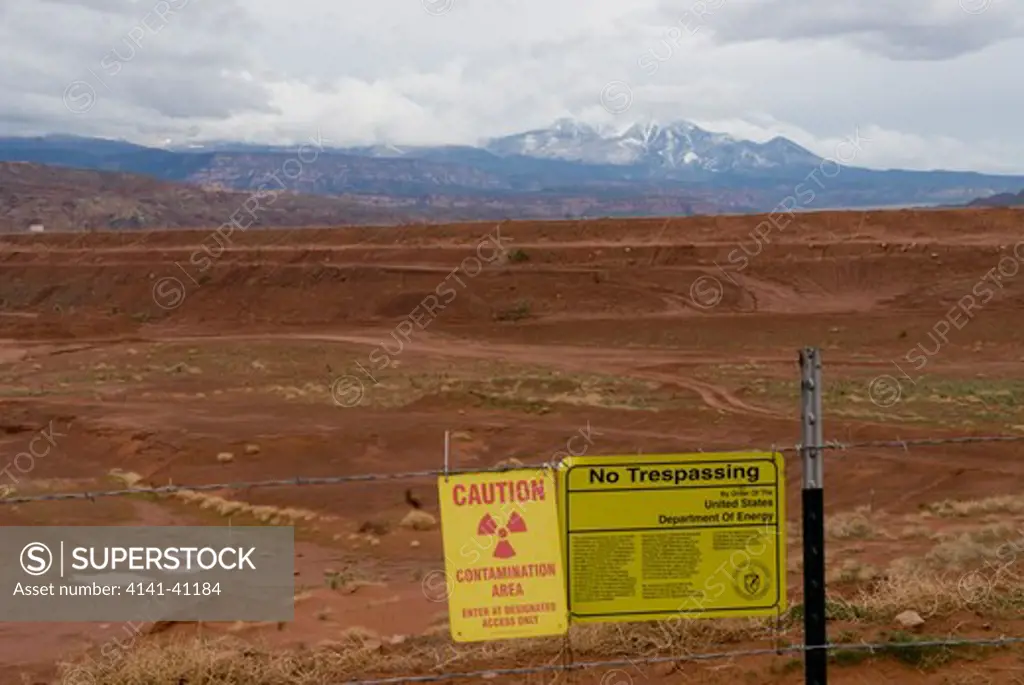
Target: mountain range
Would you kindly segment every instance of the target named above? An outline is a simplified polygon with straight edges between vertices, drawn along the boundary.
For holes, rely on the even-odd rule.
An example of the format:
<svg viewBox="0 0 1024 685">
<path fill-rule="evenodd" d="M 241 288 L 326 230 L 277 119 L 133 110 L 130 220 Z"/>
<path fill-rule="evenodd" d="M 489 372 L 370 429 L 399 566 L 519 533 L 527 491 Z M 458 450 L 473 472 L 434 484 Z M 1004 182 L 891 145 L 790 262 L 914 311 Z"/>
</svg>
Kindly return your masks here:
<svg viewBox="0 0 1024 685">
<path fill-rule="evenodd" d="M 1024 207 L 1024 190 L 1015 194 L 1011 193 L 1001 193 L 983 198 L 979 198 L 972 201 L 966 206 L 979 208 L 982 207 Z"/>
<path fill-rule="evenodd" d="M 423 215 L 400 208 L 376 205 L 363 198 L 316 196 L 286 193 L 264 198 L 252 213 L 245 212 L 244 207 L 252 207 L 250 192 L 228 191 L 162 181 L 147 176 L 15 162 L 0 162 L 0 233 L 22 232 L 37 224 L 50 231 L 126 230 L 168 228 L 215 228 L 235 217 L 246 226 L 298 227 L 316 225 L 381 225 L 424 221 Z"/>
<path fill-rule="evenodd" d="M 769 212 L 789 197 L 789 205 L 797 210 L 953 205 L 1024 188 L 1024 177 L 957 171 L 875 170 L 835 164 L 781 136 L 761 143 L 708 131 L 686 121 L 635 124 L 618 131 L 601 130 L 570 119 L 560 119 L 548 127 L 489 140 L 478 146 L 407 146 L 392 144 L 341 148 L 287 147 L 227 141 L 156 148 L 115 140 L 58 135 L 29 138 L 0 138 L 0 160 L 149 176 L 164 181 L 242 193 L 268 187 L 314 196 L 343 196 L 362 206 L 391 207 L 424 219 L 555 218 Z"/>
</svg>

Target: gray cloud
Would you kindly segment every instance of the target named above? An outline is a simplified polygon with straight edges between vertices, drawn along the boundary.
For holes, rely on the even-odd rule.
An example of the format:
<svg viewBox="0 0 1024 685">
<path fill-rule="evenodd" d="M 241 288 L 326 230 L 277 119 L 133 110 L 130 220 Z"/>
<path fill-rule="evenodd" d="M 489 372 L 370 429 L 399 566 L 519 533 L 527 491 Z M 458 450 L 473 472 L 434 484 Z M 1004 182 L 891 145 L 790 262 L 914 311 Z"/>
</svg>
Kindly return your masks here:
<svg viewBox="0 0 1024 685">
<path fill-rule="evenodd" d="M 464 143 L 546 125 L 559 116 L 573 116 L 595 124 L 622 127 L 637 119 L 689 119 L 718 130 L 764 139 L 784 134 L 822 154 L 858 127 L 875 132 L 877 140 L 857 162 L 872 166 L 921 168 L 944 167 L 1024 172 L 1024 141 L 1017 114 L 1024 106 L 1024 89 L 1017 65 L 1024 63 L 1024 0 L 906 0 L 876 4 L 831 0 L 801 3 L 779 0 L 514 0 L 455 0 L 446 13 L 428 14 L 419 0 L 373 3 L 349 0 L 0 0 L 0 43 L 5 46 L 5 67 L 0 73 L 0 134 L 59 132 L 126 137 L 144 143 L 233 138 L 282 143 L 305 140 L 319 128 L 331 145 L 371 143 Z M 600 107 L 599 93 L 613 79 L 630 84 L 632 107 L 615 117 Z"/>
<path fill-rule="evenodd" d="M 845 40 L 863 49 L 896 60 L 946 60 L 979 50 L 999 42 L 1024 35 L 1020 4 L 1014 0 L 903 0 L 897 2 L 860 3 L 843 0 L 818 0 L 806 3 L 795 3 L 790 0 L 728 0 L 728 9 L 715 14 L 712 25 L 716 35 L 723 42 L 762 40 L 788 41 L 797 40 Z"/>
<path fill-rule="evenodd" d="M 250 20 L 240 0 L 219 0 L 215 3 L 192 0 L 162 0 L 130 3 L 113 0 L 47 0 L 38 4 L 16 0 L 7 8 L 10 19 L 0 31 L 26 58 L 7 74 L 5 85 L 12 89 L 17 80 L 20 92 L 36 94 L 49 93 L 59 101 L 67 95 L 73 102 L 69 114 L 118 120 L 120 113 L 136 110 L 173 119 L 225 119 L 243 112 L 275 113 L 267 86 L 255 75 L 248 74 L 247 45 L 244 30 L 255 32 L 259 24 Z M 78 121 L 68 121 L 68 128 L 93 130 L 97 127 Z M 31 49 L 31 43 L 47 47 Z"/>
<path fill-rule="evenodd" d="M 130 0 L 127 1 L 123 0 L 39 0 L 44 4 L 75 8 L 86 9 L 98 12 L 128 16 L 134 15 L 138 8 L 138 4 Z"/>
</svg>

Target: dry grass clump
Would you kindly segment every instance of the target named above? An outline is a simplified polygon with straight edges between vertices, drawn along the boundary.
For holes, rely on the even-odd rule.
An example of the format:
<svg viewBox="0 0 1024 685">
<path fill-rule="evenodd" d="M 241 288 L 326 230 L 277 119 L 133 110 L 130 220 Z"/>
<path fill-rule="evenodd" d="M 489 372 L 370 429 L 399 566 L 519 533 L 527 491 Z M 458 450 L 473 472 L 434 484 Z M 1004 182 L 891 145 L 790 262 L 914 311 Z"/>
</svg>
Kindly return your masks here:
<svg viewBox="0 0 1024 685">
<path fill-rule="evenodd" d="M 935 535 L 932 529 L 923 524 L 918 523 L 905 526 L 900 530 L 898 537 L 905 540 L 909 539 L 922 538 L 926 539 L 931 538 Z"/>
<path fill-rule="evenodd" d="M 379 669 L 388 658 L 382 651 L 381 643 L 371 631 L 351 630 L 339 636 L 337 640 L 319 645 L 312 649 L 297 651 L 270 651 L 236 638 L 200 639 L 170 642 L 166 644 L 143 643 L 113 659 L 98 659 L 77 665 L 61 664 L 62 676 L 72 673 L 90 682 L 114 685 L 201 683 L 210 685 L 316 685 L 357 674 Z M 406 659 L 394 659 L 397 668 Z"/>
<path fill-rule="evenodd" d="M 962 518 L 976 515 L 997 514 L 1017 514 L 1024 513 L 1024 496 L 1016 495 L 1005 495 L 977 500 L 947 500 L 927 505 L 924 510 L 936 516 L 947 518 Z"/>
<path fill-rule="evenodd" d="M 829 537 L 838 540 L 875 538 L 882 534 L 871 507 L 861 506 L 851 512 L 838 513 L 827 517 L 825 523 L 826 533 Z"/>
<path fill-rule="evenodd" d="M 318 520 L 334 520 L 334 517 L 323 516 L 317 512 L 307 509 L 292 507 L 278 507 L 267 505 L 252 505 L 246 502 L 228 499 L 204 493 L 187 490 L 181 490 L 172 494 L 175 498 L 188 503 L 196 504 L 202 509 L 212 511 L 222 517 L 243 516 L 249 516 L 262 523 L 273 525 L 294 525 L 300 522 L 310 522 Z"/>
<path fill-rule="evenodd" d="M 861 590 L 851 601 L 862 610 L 863 614 L 873 620 L 890 621 L 904 611 L 913 610 L 925 618 L 951 614 L 963 608 L 965 603 L 959 589 L 957 576 L 932 572 L 922 569 L 917 561 L 902 560 L 896 562 L 891 569 L 873 582 L 869 588 Z"/>
<path fill-rule="evenodd" d="M 903 611 L 914 610 L 924 617 L 948 616 L 965 609 L 981 613 L 1020 612 L 1024 607 L 1024 573 L 1017 563 L 993 564 L 967 572 L 936 571 L 923 566 L 919 560 L 902 559 L 896 561 L 889 570 L 863 589 L 851 601 L 873 620 L 890 621 Z"/>
<path fill-rule="evenodd" d="M 973 563 L 996 558 L 996 549 L 971 539 L 969 534 L 964 534 L 955 539 L 940 543 L 927 553 L 925 560 L 930 567 L 941 569 L 962 569 Z"/>
<path fill-rule="evenodd" d="M 136 488 L 143 479 L 141 475 L 133 472 L 124 471 L 120 469 L 110 469 L 108 475 L 125 486 L 127 488 Z"/>
<path fill-rule="evenodd" d="M 201 509 L 214 512 L 221 517 L 248 516 L 261 523 L 272 525 L 294 525 L 299 522 L 326 521 L 336 521 L 338 517 L 324 516 L 312 510 L 294 507 L 278 507 L 266 505 L 253 505 L 243 501 L 233 500 L 218 496 L 186 489 L 172 492 L 169 496 L 185 503 L 196 505 Z M 119 469 L 111 469 L 109 475 L 129 488 L 146 487 L 142 477 L 136 473 L 123 471 Z"/>
<path fill-rule="evenodd" d="M 210 685 L 316 685 L 377 676 L 482 669 L 556 662 L 563 656 L 564 642 L 559 639 L 528 639 L 457 646 L 451 643 L 445 626 L 429 635 L 387 640 L 367 629 L 353 628 L 314 647 L 289 651 L 270 650 L 236 638 L 193 638 L 163 643 L 143 643 L 111 660 L 97 659 L 76 664 L 62 663 L 62 675 L 75 671 L 83 681 L 114 685 L 178 685 L 183 682 Z M 576 659 L 617 658 L 639 658 L 669 653 L 683 655 L 689 652 L 705 651 L 711 646 L 771 638 L 774 624 L 770 619 L 689 620 L 682 618 L 661 622 L 634 624 L 597 624 L 572 626 L 571 634 L 572 649 Z"/>
<path fill-rule="evenodd" d="M 574 624 L 570 631 L 573 654 L 586 659 L 662 656 L 669 653 L 680 654 L 713 651 L 715 646 L 767 640 L 784 635 L 786 629 L 778 626 L 773 618 L 753 618 L 708 620 L 682 615 L 662 621 L 627 624 Z"/>
<path fill-rule="evenodd" d="M 428 531 L 437 528 L 437 519 L 432 515 L 425 511 L 412 509 L 406 514 L 400 522 L 401 527 L 417 531 Z"/>
<path fill-rule="evenodd" d="M 77 491 L 82 487 L 82 480 L 69 478 L 44 478 L 46 479 L 19 480 L 16 486 L 12 484 L 0 484 L 0 500 L 16 496 L 25 496 L 50 492 Z"/>
<path fill-rule="evenodd" d="M 879 571 L 874 567 L 868 564 L 861 563 L 855 559 L 848 558 L 843 560 L 838 564 L 833 564 L 829 570 L 826 579 L 828 583 L 863 583 L 872 581 L 881 576 Z"/>
<path fill-rule="evenodd" d="M 936 568 L 962 569 L 980 562 L 988 562 L 998 560 L 1006 561 L 1015 556 L 1015 545 L 1010 541 L 1019 535 L 1024 540 L 1024 531 L 1018 531 L 1011 523 L 1003 522 L 959 533 L 939 535 L 939 543 L 926 555 L 925 562 Z"/>
</svg>

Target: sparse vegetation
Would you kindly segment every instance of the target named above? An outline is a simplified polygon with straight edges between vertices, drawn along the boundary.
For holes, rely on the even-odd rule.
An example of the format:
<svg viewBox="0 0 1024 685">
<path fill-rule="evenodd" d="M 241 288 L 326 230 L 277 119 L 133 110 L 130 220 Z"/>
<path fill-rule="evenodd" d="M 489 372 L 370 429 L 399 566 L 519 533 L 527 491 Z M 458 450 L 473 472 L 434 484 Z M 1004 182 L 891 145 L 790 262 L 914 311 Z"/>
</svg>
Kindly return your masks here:
<svg viewBox="0 0 1024 685">
<path fill-rule="evenodd" d="M 531 310 L 529 303 L 521 299 L 511 307 L 506 309 L 501 310 L 495 315 L 495 319 L 499 321 L 517 321 L 529 317 Z"/>
<path fill-rule="evenodd" d="M 832 564 L 828 574 L 828 581 L 840 583 L 865 583 L 874 580 L 880 576 L 879 571 L 872 566 L 860 562 L 854 559 L 847 558 L 842 560 L 836 564 Z"/>
<path fill-rule="evenodd" d="M 871 398 L 871 385 L 874 375 L 855 378 L 832 378 L 826 382 L 824 401 L 833 416 L 882 422 L 953 426 L 967 428 L 985 424 L 994 424 L 1007 428 L 1024 423 L 1024 381 L 1000 378 L 966 380 L 936 377 L 928 375 L 900 385 L 899 397 L 890 403 L 886 397 Z M 756 370 L 736 365 L 721 365 L 715 374 L 705 374 L 708 378 L 737 388 L 737 394 L 751 400 L 776 406 L 791 403 L 799 394 L 798 382 L 790 378 L 767 378 Z"/>
<path fill-rule="evenodd" d="M 529 255 L 525 251 L 520 248 L 515 248 L 508 253 L 508 258 L 510 262 L 517 263 L 524 262 L 529 260 Z"/>
<path fill-rule="evenodd" d="M 1014 549 L 1013 539 L 1024 540 L 1024 525 L 1019 530 L 1009 523 L 982 526 L 984 527 L 959 533 L 944 534 L 939 536 L 939 543 L 928 552 L 925 560 L 934 567 L 943 568 L 961 569 L 979 562 L 1012 558 Z"/>
<path fill-rule="evenodd" d="M 428 531 L 437 528 L 437 519 L 427 512 L 419 510 L 410 510 L 403 518 L 400 523 L 402 527 L 417 531 Z"/>
<path fill-rule="evenodd" d="M 237 685 L 240 681 L 257 685 L 303 685 L 361 677 L 428 671 L 443 662 L 447 670 L 486 668 L 497 658 L 521 665 L 559 658 L 562 641 L 534 639 L 454 646 L 448 641 L 443 621 L 438 630 L 404 640 L 400 648 L 390 646 L 372 631 L 353 630 L 313 648 L 300 651 L 264 651 L 248 643 L 225 639 L 186 639 L 163 646 L 144 644 L 114 664 L 97 659 L 84 666 L 97 682 L 121 685 L 137 682 L 143 673 L 152 685 L 174 685 L 181 679 L 191 683 L 200 677 L 209 685 Z M 850 602 L 839 597 L 829 600 L 826 613 L 831 620 L 852 626 L 835 633 L 834 641 L 852 648 L 833 650 L 829 659 L 839 667 L 855 666 L 866 661 L 889 658 L 916 669 L 933 670 L 958 659 L 973 658 L 983 653 L 981 649 L 921 644 L 944 638 L 898 630 L 872 635 L 863 633 L 863 627 L 886 622 L 909 606 L 929 607 L 921 610 L 931 620 L 960 611 L 965 605 L 955 578 L 915 574 L 907 567 L 894 573 Z M 773 620 L 680 620 L 622 626 L 614 624 L 576 625 L 570 630 L 575 658 L 636 658 L 655 654 L 718 651 L 755 641 L 785 645 L 790 637 L 798 638 L 804 608 L 798 603 L 790 609 L 778 627 Z M 1019 578 L 1012 587 L 994 586 L 984 602 L 970 604 L 975 611 L 990 611 L 1004 605 L 1010 588 L 1024 599 L 1024 588 Z M 793 671 L 801 660 L 788 658 L 772 669 L 783 673 Z M 872 650 L 853 648 L 858 642 L 892 642 L 888 647 Z M 339 574 L 325 575 L 325 581 L 332 590 L 346 586 Z"/>
<path fill-rule="evenodd" d="M 1009 514 L 1014 515 L 1024 513 L 1024 495 L 1006 495 L 973 500 L 944 500 L 940 502 L 924 505 L 924 510 L 939 517 L 948 518 L 966 517 L 990 514 Z"/>
<path fill-rule="evenodd" d="M 851 512 L 833 514 L 826 518 L 826 535 L 839 540 L 861 539 L 878 536 L 880 532 L 873 520 L 873 512 L 868 506 L 862 506 Z"/>
<path fill-rule="evenodd" d="M 174 491 L 168 495 L 156 495 L 160 497 L 170 497 L 185 503 L 197 505 L 199 509 L 213 513 L 220 517 L 231 518 L 249 518 L 261 523 L 272 525 L 295 525 L 301 522 L 326 521 L 336 521 L 337 517 L 327 516 L 315 511 L 293 507 L 255 506 L 243 501 L 229 499 L 203 492 L 184 489 Z M 141 476 L 136 473 L 114 469 L 108 474 L 128 488 L 143 488 L 148 487 Z"/>
<path fill-rule="evenodd" d="M 893 658 L 911 667 L 923 670 L 933 670 L 948 663 L 965 652 L 965 648 L 938 644 L 933 643 L 942 641 L 943 637 L 933 637 L 913 635 L 903 631 L 896 631 L 888 634 L 882 633 L 883 642 L 894 643 L 879 649 L 880 653 Z"/>
<path fill-rule="evenodd" d="M 236 685 L 240 681 L 262 685 L 285 683 L 303 685 L 377 674 L 383 676 L 427 670 L 443 662 L 449 670 L 485 668 L 498 656 L 521 665 L 558 657 L 561 641 L 527 640 L 459 646 L 449 643 L 443 619 L 436 630 L 402 640 L 401 645 L 391 645 L 379 635 L 364 629 L 347 630 L 336 639 L 302 651 L 263 651 L 249 643 L 226 639 L 184 639 L 164 645 L 144 644 L 115 663 L 95 659 L 84 666 L 97 682 L 128 685 L 144 673 L 153 685 L 174 685 L 180 678 L 192 682 L 201 672 L 209 685 Z M 928 622 L 969 608 L 978 612 L 1019 611 L 1024 605 L 1024 578 L 1005 574 L 988 578 L 989 586 L 972 601 L 965 599 L 956 574 L 929 574 L 909 563 L 899 564 L 851 599 L 833 597 L 826 606 L 829 620 L 851 626 L 834 632 L 833 642 L 851 645 L 850 649 L 834 649 L 829 658 L 837 667 L 852 667 L 871 660 L 893 659 L 914 669 L 935 670 L 956 660 L 977 658 L 985 653 L 982 649 L 922 644 L 944 638 L 899 630 L 872 635 L 863 631 L 873 625 L 884 625 L 909 607 L 916 607 Z M 628 629 L 613 624 L 573 626 L 571 636 L 575 658 L 637 658 L 648 654 L 727 649 L 729 645 L 763 641 L 785 644 L 790 636 L 799 639 L 803 607 L 795 603 L 777 627 L 773 620 L 683 620 L 629 625 Z M 349 591 L 355 581 L 346 572 L 328 571 L 324 581 L 329 589 Z M 780 674 L 795 670 L 800 660 L 789 658 L 772 669 Z M 871 650 L 854 647 L 859 642 L 887 642 L 892 646 Z M 320 609 L 317 619 L 328 620 L 331 612 Z"/>
</svg>

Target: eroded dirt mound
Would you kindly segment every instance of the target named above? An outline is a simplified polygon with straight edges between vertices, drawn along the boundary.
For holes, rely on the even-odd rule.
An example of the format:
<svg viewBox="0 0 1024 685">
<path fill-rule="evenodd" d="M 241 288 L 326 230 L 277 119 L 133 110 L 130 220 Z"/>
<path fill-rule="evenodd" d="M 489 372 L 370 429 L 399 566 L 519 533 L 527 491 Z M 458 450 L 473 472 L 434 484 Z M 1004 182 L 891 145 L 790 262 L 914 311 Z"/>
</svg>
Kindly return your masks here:
<svg viewBox="0 0 1024 685">
<path fill-rule="evenodd" d="M 763 217 L 706 217 L 664 220 L 475 224 L 429 227 L 269 230 L 237 234 L 228 243 L 208 232 L 22 236 L 11 237 L 0 254 L 0 298 L 7 313 L 47 316 L 35 322 L 9 315 L 1 320 L 3 328 L 27 335 L 61 336 L 90 334 L 65 315 L 87 313 L 98 329 L 123 332 L 156 321 L 174 324 L 294 325 L 395 321 L 411 315 L 422 323 L 444 316 L 437 326 L 471 323 L 500 325 L 518 321 L 680 316 L 733 312 L 858 311 L 873 307 L 912 308 L 949 306 L 1003 260 L 1005 268 L 1022 266 L 1011 256 L 1021 214 L 1008 210 L 945 212 L 827 213 L 802 215 L 778 228 Z M 1004 278 L 990 308 L 1019 307 L 1021 279 Z M 493 248 L 500 241 L 504 255 Z"/>
</svg>

